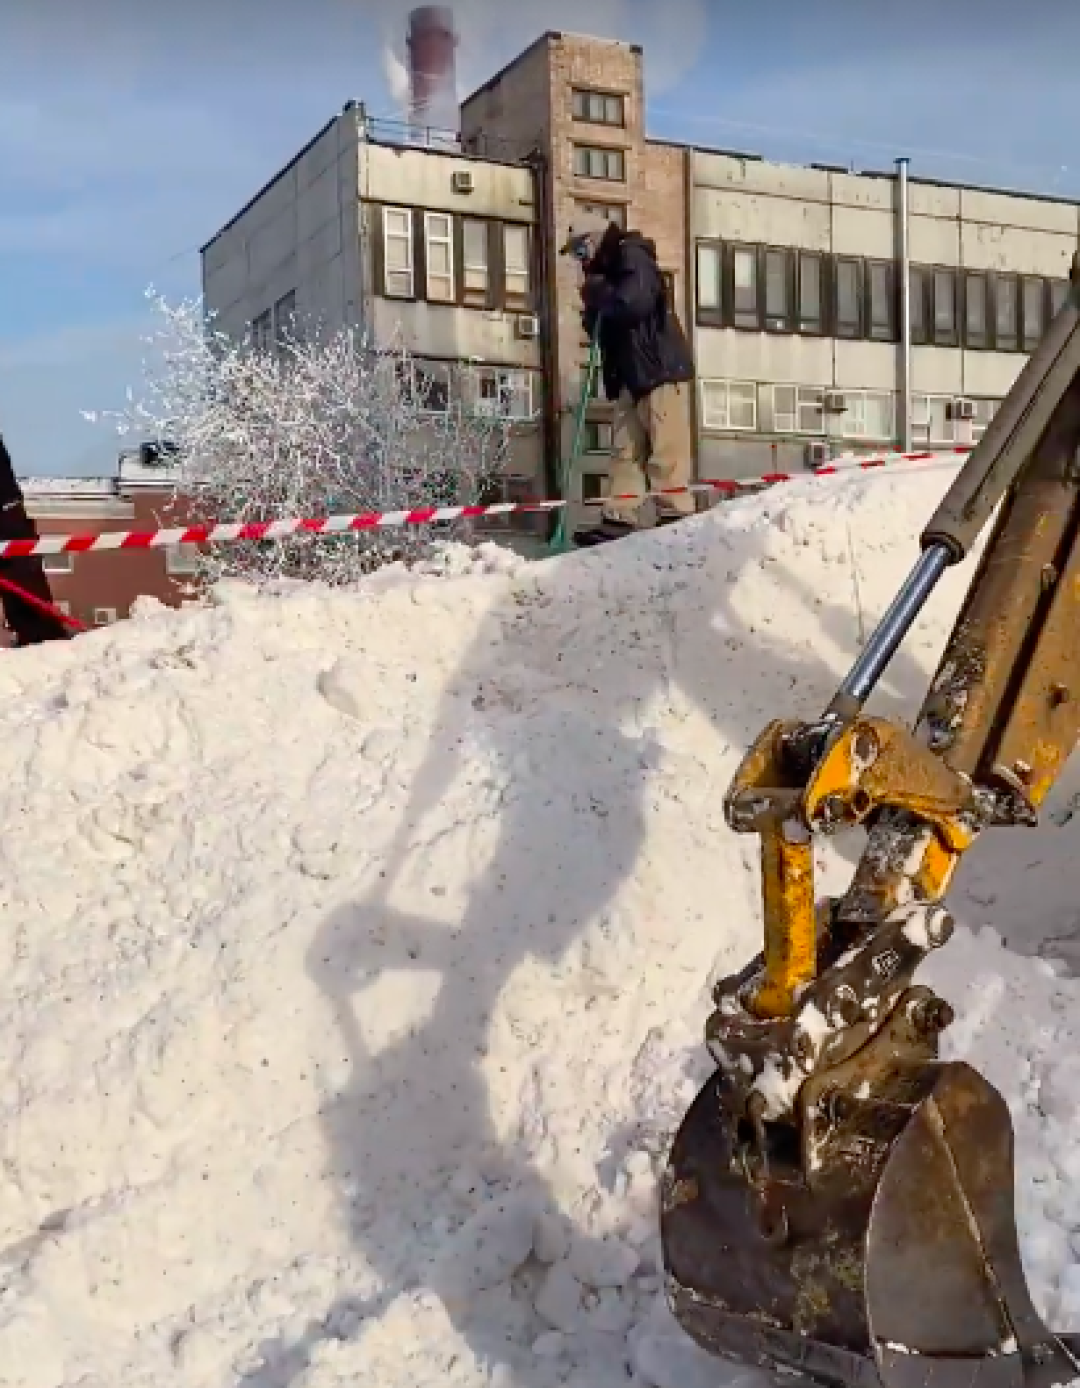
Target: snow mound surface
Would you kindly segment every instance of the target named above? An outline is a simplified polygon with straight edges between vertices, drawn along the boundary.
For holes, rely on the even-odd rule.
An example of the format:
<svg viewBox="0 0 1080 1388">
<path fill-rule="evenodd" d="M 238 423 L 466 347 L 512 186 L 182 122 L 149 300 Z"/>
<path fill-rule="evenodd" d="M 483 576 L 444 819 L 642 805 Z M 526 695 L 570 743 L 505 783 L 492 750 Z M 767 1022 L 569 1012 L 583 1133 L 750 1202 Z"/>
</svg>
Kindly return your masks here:
<svg viewBox="0 0 1080 1388">
<path fill-rule="evenodd" d="M 769 717 L 818 711 L 912 561 L 917 533 L 952 471 L 777 488 L 659 534 L 543 564 L 447 561 L 425 576 L 381 575 L 350 596 L 298 587 L 262 597 L 226 587 L 212 607 L 173 615 L 150 606 L 131 622 L 69 644 L 0 659 L 0 999 L 0 1382 L 7 1388 L 555 1388 L 705 1388 L 755 1378 L 700 1355 L 664 1311 L 658 1272 L 657 1179 L 669 1135 L 706 1071 L 700 1039 L 709 982 L 758 949 L 756 845 L 726 831 L 721 796 L 745 746 Z M 961 1013 L 951 1038 L 1006 1093 L 1016 1115 L 1023 1246 L 1038 1303 L 1056 1324 L 1080 1324 L 1080 985 L 985 931 L 959 932 L 933 973 Z M 1026 837 L 1023 863 L 982 844 L 956 913 L 981 928 L 1013 890 L 1052 935 L 1075 932 L 1075 828 L 1054 826 Z M 884 713 L 910 712 L 923 690 L 968 575 L 951 574 L 876 702 Z M 845 858 L 822 857 L 825 890 L 840 884 L 858 845 L 840 843 Z"/>
</svg>

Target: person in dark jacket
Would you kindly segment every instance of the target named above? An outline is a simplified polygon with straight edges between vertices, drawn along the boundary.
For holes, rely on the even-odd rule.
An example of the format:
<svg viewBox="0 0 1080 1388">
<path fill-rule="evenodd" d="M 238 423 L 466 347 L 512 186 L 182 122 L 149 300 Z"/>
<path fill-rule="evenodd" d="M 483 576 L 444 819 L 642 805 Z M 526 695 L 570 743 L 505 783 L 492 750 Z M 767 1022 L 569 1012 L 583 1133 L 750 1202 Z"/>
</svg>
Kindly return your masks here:
<svg viewBox="0 0 1080 1388">
<path fill-rule="evenodd" d="M 0 589 L 0 598 L 6 623 L 19 647 L 47 641 L 69 639 L 72 633 L 57 616 L 52 616 L 5 589 Z M 12 460 L 2 437 L 0 435 L 0 542 L 18 539 L 36 539 L 38 534 L 35 524 L 26 513 L 23 493 L 14 472 Z M 8 580 L 39 601 L 52 605 L 52 595 L 40 558 L 32 557 L 0 558 L 0 577 Z"/>
<path fill-rule="evenodd" d="M 598 330 L 605 396 L 615 404 L 609 499 L 604 506 L 599 524 L 575 534 L 577 545 L 595 545 L 632 533 L 638 528 L 646 492 L 667 493 L 655 497 L 659 525 L 694 513 L 694 495 L 687 490 L 691 479 L 687 395 L 694 373 L 691 349 L 668 297 L 653 241 L 592 215 L 573 222 L 563 252 L 574 255 L 583 266 L 583 323 L 590 336 Z"/>
</svg>

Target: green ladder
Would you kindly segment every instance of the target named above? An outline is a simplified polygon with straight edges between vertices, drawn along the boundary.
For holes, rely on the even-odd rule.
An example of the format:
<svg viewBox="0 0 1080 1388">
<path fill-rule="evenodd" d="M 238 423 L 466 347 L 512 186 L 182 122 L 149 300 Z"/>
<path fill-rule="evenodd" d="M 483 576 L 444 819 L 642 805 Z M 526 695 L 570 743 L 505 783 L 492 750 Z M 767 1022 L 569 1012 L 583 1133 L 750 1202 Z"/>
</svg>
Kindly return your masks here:
<svg viewBox="0 0 1080 1388">
<path fill-rule="evenodd" d="M 571 451 L 569 456 L 560 467 L 559 482 L 560 497 L 568 504 L 559 511 L 554 532 L 549 546 L 552 554 L 566 553 L 572 546 L 568 537 L 568 514 L 572 482 L 583 450 L 584 430 L 589 402 L 592 398 L 600 362 L 599 325 L 591 339 L 584 386 L 577 408 Z"/>
</svg>

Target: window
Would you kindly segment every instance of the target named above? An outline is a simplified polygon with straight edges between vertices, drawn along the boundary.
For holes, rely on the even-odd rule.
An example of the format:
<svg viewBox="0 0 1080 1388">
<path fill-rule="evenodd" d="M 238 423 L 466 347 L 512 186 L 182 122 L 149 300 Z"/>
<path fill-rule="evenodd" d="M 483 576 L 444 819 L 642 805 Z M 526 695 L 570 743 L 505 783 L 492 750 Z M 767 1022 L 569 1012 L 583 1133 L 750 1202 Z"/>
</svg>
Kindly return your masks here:
<svg viewBox="0 0 1080 1388">
<path fill-rule="evenodd" d="M 406 397 L 416 409 L 429 414 L 446 414 L 449 408 L 450 400 L 451 369 L 447 362 L 412 360 L 400 364 L 402 384 Z"/>
<path fill-rule="evenodd" d="M 588 394 L 588 398 L 595 401 L 601 399 L 602 381 L 602 369 L 601 364 L 597 363 L 593 376 L 590 391 L 589 386 L 589 366 L 587 361 L 582 364 L 580 371 L 579 398 Z"/>
<path fill-rule="evenodd" d="M 625 154 L 621 149 L 575 144 L 573 148 L 573 172 L 577 177 L 620 182 L 625 181 Z"/>
<path fill-rule="evenodd" d="M 757 421 L 757 389 L 755 383 L 747 382 L 706 380 L 701 382 L 702 418 L 703 427 L 712 430 L 755 430 Z"/>
<path fill-rule="evenodd" d="M 275 347 L 279 349 L 289 341 L 294 340 L 296 332 L 296 298 L 295 291 L 290 291 L 275 303 L 273 313 Z"/>
<path fill-rule="evenodd" d="M 1046 329 L 1046 290 L 1045 283 L 1041 278 L 1025 277 L 1022 282 L 1022 344 L 1024 352 L 1033 352 L 1041 341 Z"/>
<path fill-rule="evenodd" d="M 752 247 L 734 245 L 731 249 L 731 322 L 737 327 L 756 329 L 760 328 L 758 269 L 757 251 Z"/>
<path fill-rule="evenodd" d="M 530 241 L 528 226 L 507 223 L 503 226 L 504 242 L 505 289 L 507 299 L 519 303 L 527 302 L 530 298 Z"/>
<path fill-rule="evenodd" d="M 621 127 L 625 126 L 625 98 L 621 95 L 593 91 L 575 88 L 572 94 L 573 110 L 573 118 L 578 121 Z"/>
<path fill-rule="evenodd" d="M 978 272 L 966 272 L 964 279 L 964 345 L 969 348 L 984 348 L 989 345 L 988 284 L 986 275 Z"/>
<path fill-rule="evenodd" d="M 532 373 L 525 370 L 490 368 L 480 368 L 477 374 L 475 406 L 477 413 L 510 420 L 528 420 L 534 417 Z"/>
<path fill-rule="evenodd" d="M 610 479 L 606 473 L 584 472 L 581 475 L 581 499 L 583 503 L 598 502 L 606 498 L 610 488 Z"/>
<path fill-rule="evenodd" d="M 165 554 L 166 562 L 166 572 L 171 576 L 185 576 L 198 575 L 200 568 L 200 552 L 197 545 L 178 545 L 167 549 Z"/>
<path fill-rule="evenodd" d="M 117 608 L 95 608 L 93 611 L 93 621 L 94 625 L 102 626 L 114 623 L 118 620 Z"/>
<path fill-rule="evenodd" d="M 802 333 L 821 334 L 824 329 L 823 307 L 824 303 L 823 283 L 824 261 L 822 255 L 800 252 L 798 259 L 798 329 Z"/>
<path fill-rule="evenodd" d="M 266 310 L 253 319 L 251 325 L 251 341 L 253 349 L 260 352 L 268 351 L 271 347 L 273 338 L 272 315 L 270 310 Z"/>
<path fill-rule="evenodd" d="M 1056 317 L 1068 299 L 1070 284 L 1069 280 L 1052 280 L 1049 282 L 1050 312 L 1051 318 Z"/>
<path fill-rule="evenodd" d="M 60 553 L 43 553 L 41 557 L 43 571 L 48 574 L 67 574 L 73 572 L 74 566 L 74 554 L 70 551 Z"/>
<path fill-rule="evenodd" d="M 722 249 L 719 243 L 707 242 L 698 242 L 696 249 L 696 288 L 698 313 L 701 318 L 710 317 L 716 321 L 720 320 L 722 309 Z"/>
<path fill-rule="evenodd" d="M 978 399 L 973 402 L 975 409 L 975 417 L 972 422 L 971 431 L 972 442 L 977 442 L 983 435 L 997 412 L 1001 402 L 995 399 Z"/>
<path fill-rule="evenodd" d="M 877 441 L 890 441 L 895 435 L 895 402 L 892 392 L 850 390 L 844 392 L 845 411 L 836 416 L 834 432 L 840 436 Z"/>
<path fill-rule="evenodd" d="M 490 252 L 488 222 L 467 217 L 462 223 L 462 265 L 463 289 L 466 300 L 480 300 L 486 303 L 490 287 Z"/>
<path fill-rule="evenodd" d="M 897 337 L 896 324 L 896 309 L 894 287 L 894 268 L 889 262 L 871 261 L 867 266 L 869 309 L 869 337 L 876 341 L 893 341 Z"/>
<path fill-rule="evenodd" d="M 932 276 L 933 314 L 933 339 L 936 345 L 949 346 L 958 344 L 958 321 L 956 297 L 956 274 L 952 269 L 933 269 Z"/>
<path fill-rule="evenodd" d="M 929 444 L 953 444 L 956 440 L 956 428 L 951 416 L 952 397 L 917 394 L 912 396 L 912 430 L 914 441 Z"/>
<path fill-rule="evenodd" d="M 835 331 L 838 338 L 857 338 L 862 336 L 861 287 L 861 265 L 859 261 L 847 258 L 837 258 L 835 262 Z"/>
<path fill-rule="evenodd" d="M 613 425 L 608 421 L 586 420 L 584 424 L 583 441 L 583 451 L 588 454 L 594 454 L 599 453 L 606 454 L 611 452 L 613 447 Z"/>
<path fill-rule="evenodd" d="M 823 388 L 789 385 L 774 385 L 772 391 L 773 431 L 781 433 L 819 434 L 824 432 L 824 392 Z"/>
<path fill-rule="evenodd" d="M 1000 275 L 995 278 L 994 292 L 995 298 L 995 346 L 1001 351 L 1016 351 L 1019 345 L 1019 285 L 1016 276 Z"/>
<path fill-rule="evenodd" d="M 624 229 L 627 223 L 627 210 L 624 205 L 609 203 L 578 201 L 575 205 L 580 213 L 605 219 Z"/>
<path fill-rule="evenodd" d="M 916 344 L 924 344 L 929 342 L 930 338 L 929 326 L 930 322 L 930 273 L 922 266 L 911 266 L 909 279 L 910 291 L 911 341 Z"/>
<path fill-rule="evenodd" d="M 412 213 L 407 209 L 384 207 L 383 212 L 383 224 L 384 296 L 394 298 L 411 298 L 415 295 Z"/>
<path fill-rule="evenodd" d="M 764 256 L 765 264 L 764 274 L 765 284 L 765 328 L 772 331 L 790 331 L 792 326 L 792 305 L 794 294 L 794 256 L 790 250 L 766 249 Z"/>
<path fill-rule="evenodd" d="M 455 285 L 453 247 L 453 219 L 451 214 L 428 212 L 424 214 L 426 296 L 429 301 L 451 303 L 455 298 Z"/>
</svg>

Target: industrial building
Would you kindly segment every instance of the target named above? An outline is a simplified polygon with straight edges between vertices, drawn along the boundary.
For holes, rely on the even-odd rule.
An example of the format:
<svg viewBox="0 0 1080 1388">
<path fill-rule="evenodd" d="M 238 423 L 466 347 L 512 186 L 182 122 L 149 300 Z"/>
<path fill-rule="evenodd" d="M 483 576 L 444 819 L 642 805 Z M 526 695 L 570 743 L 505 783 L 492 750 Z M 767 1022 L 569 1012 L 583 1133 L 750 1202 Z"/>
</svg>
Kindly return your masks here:
<svg viewBox="0 0 1080 1388">
<path fill-rule="evenodd" d="M 758 157 L 650 139 L 645 128 L 644 55 L 638 46 L 564 33 L 547 32 L 459 106 L 457 129 L 431 131 L 423 121 L 453 93 L 453 16 L 443 7 L 424 7 L 409 18 L 414 105 L 411 118 L 396 128 L 369 119 L 362 105 L 350 103 L 203 248 L 203 282 L 207 305 L 227 331 L 269 341 L 294 322 L 366 326 L 382 341 L 400 340 L 441 375 L 480 365 L 477 396 L 515 424 L 512 496 L 553 495 L 567 454 L 587 351 L 579 319 L 577 268 L 557 253 L 576 210 L 590 208 L 654 237 L 674 307 L 693 339 L 698 375 L 684 427 L 699 477 L 739 477 L 820 464 L 836 453 L 970 442 L 979 436 L 1060 302 L 1080 233 L 1080 207 L 1074 202 L 910 178 L 905 160 L 885 172 L 779 165 Z M 598 399 L 589 405 L 585 455 L 574 482 L 575 502 L 602 496 L 611 437 L 611 408 Z"/>
</svg>

